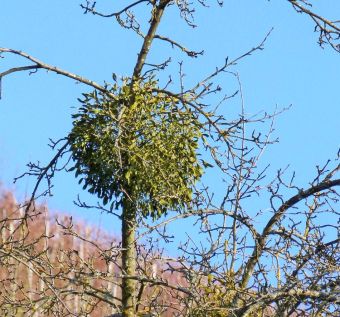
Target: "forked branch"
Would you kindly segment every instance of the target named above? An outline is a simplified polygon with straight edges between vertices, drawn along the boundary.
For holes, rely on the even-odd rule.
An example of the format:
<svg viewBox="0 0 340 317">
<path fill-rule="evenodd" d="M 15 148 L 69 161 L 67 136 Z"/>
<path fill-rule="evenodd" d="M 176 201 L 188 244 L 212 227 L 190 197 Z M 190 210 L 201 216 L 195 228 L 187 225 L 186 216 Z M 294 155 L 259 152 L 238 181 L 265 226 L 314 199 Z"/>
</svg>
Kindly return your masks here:
<svg viewBox="0 0 340 317">
<path fill-rule="evenodd" d="M 333 43 L 340 40 L 340 21 L 332 21 L 312 11 L 305 6 L 300 3 L 301 2 L 305 3 L 306 5 L 313 6 L 307 1 L 288 0 L 292 5 L 295 10 L 299 13 L 302 13 L 307 15 L 314 21 L 315 25 L 315 31 L 319 32 L 319 42 L 317 43 L 322 47 L 326 41 L 332 48 L 338 52 L 340 52 L 340 44 Z"/>
<path fill-rule="evenodd" d="M 305 190 L 300 190 L 300 192 L 289 199 L 283 203 L 270 219 L 267 223 L 262 233 L 257 240 L 255 245 L 254 250 L 251 256 L 246 264 L 242 280 L 240 284 L 240 288 L 245 288 L 247 285 L 251 277 L 255 267 L 264 250 L 268 237 L 273 228 L 280 220 L 286 212 L 290 208 L 307 198 L 319 192 L 331 189 L 333 187 L 340 186 L 340 179 L 331 180 L 327 178 L 320 183 Z M 334 170 L 337 171 L 340 169 L 340 165 Z"/>
</svg>

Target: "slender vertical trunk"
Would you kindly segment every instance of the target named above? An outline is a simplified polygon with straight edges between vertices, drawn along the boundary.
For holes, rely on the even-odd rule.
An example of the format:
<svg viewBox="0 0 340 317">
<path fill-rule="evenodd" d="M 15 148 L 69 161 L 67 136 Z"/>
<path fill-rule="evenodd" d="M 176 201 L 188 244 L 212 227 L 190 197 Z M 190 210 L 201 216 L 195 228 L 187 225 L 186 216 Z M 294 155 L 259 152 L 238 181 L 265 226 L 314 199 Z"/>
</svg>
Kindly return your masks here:
<svg viewBox="0 0 340 317">
<path fill-rule="evenodd" d="M 136 220 L 136 211 L 135 206 L 130 202 L 128 196 L 124 198 L 122 217 L 122 266 L 123 276 L 122 283 L 122 308 L 124 317 L 130 317 L 135 316 L 136 312 L 136 280 L 128 277 L 136 276 L 136 255 L 135 242 Z M 150 49 L 151 45 L 156 33 L 155 33 L 159 25 L 166 6 L 172 1 L 170 0 L 160 0 L 158 5 L 154 1 L 151 16 L 151 20 L 149 29 L 144 39 L 142 47 L 138 55 L 138 58 L 134 70 L 131 82 L 131 89 L 135 81 L 135 80 L 140 78 L 141 72 Z M 132 91 L 131 101 L 131 105 L 133 104 L 135 96 L 134 96 Z"/>
<path fill-rule="evenodd" d="M 123 205 L 122 226 L 122 269 L 123 273 L 122 286 L 122 307 L 124 317 L 130 317 L 135 316 L 135 300 L 136 280 L 128 277 L 136 276 L 136 259 L 135 238 L 136 222 L 135 211 L 134 207 L 126 197 Z"/>
<path fill-rule="evenodd" d="M 138 55 L 138 58 L 134 70 L 132 78 L 131 87 L 132 87 L 135 80 L 140 77 L 142 69 L 145 63 L 146 59 L 151 47 L 152 42 L 155 37 L 156 31 L 159 25 L 166 6 L 172 1 L 170 0 L 160 0 L 158 7 L 155 3 L 153 9 L 151 16 L 151 20 L 149 29 L 144 39 L 142 47 Z"/>
</svg>

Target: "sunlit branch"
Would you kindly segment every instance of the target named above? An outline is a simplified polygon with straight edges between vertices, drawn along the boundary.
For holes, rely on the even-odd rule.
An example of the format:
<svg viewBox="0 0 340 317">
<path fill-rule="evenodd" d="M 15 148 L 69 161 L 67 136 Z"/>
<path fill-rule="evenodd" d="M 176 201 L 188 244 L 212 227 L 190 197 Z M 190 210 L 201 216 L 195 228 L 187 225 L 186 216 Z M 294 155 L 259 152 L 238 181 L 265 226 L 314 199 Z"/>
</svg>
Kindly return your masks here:
<svg viewBox="0 0 340 317">
<path fill-rule="evenodd" d="M 173 46 L 175 46 L 177 47 L 184 52 L 190 57 L 198 57 L 198 55 L 203 55 L 204 51 L 204 50 L 198 52 L 190 50 L 189 50 L 180 44 L 173 40 L 167 37 L 166 37 L 159 35 L 156 34 L 154 37 L 155 38 L 168 42 Z"/>
<path fill-rule="evenodd" d="M 264 49 L 264 45 L 273 30 L 273 28 L 272 28 L 261 42 L 261 43 L 249 50 L 247 52 L 236 58 L 231 61 L 230 62 L 228 58 L 226 58 L 224 65 L 220 67 L 216 67 L 216 70 L 198 83 L 192 88 L 186 91 L 187 92 L 194 92 L 200 87 L 205 85 L 209 81 L 221 73 L 225 71 L 228 67 L 236 65 L 238 61 L 239 61 L 247 56 L 249 56 L 256 51 Z"/>
<path fill-rule="evenodd" d="M 83 77 L 51 65 L 47 64 L 28 54 L 24 52 L 8 48 L 0 48 L 0 53 L 8 53 L 18 55 L 27 59 L 31 61 L 37 65 L 31 65 L 31 66 L 15 68 L 11 70 L 11 69 L 0 74 L 0 78 L 4 77 L 4 76 L 14 72 L 20 71 L 24 71 L 34 69 L 38 69 L 42 68 L 47 70 L 72 79 L 92 87 L 96 89 L 113 98 L 116 97 L 109 92 L 108 92 L 106 88 L 102 86 L 91 80 L 89 80 Z"/>
<path fill-rule="evenodd" d="M 133 79 L 134 80 L 140 76 L 141 72 L 146 60 L 146 58 L 148 54 L 151 47 L 151 45 L 156 33 L 156 31 L 160 23 L 162 15 L 163 15 L 165 7 L 172 1 L 170 0 L 163 0 L 161 1 L 160 1 L 159 5 L 154 5 L 152 12 L 152 16 L 149 29 L 144 39 L 143 44 L 140 51 L 138 55 L 137 61 L 135 65 L 132 77 Z"/>
<path fill-rule="evenodd" d="M 301 190 L 298 194 L 292 197 L 282 204 L 281 206 L 275 213 L 267 223 L 261 234 L 257 240 L 252 254 L 248 261 L 247 261 L 242 280 L 240 284 L 240 288 L 245 288 L 250 278 L 256 264 L 258 260 L 261 256 L 263 252 L 268 236 L 274 227 L 282 217 L 287 210 L 303 200 L 321 191 L 327 190 L 333 188 L 331 187 L 340 186 L 340 179 L 332 180 L 327 179 L 322 182 L 305 190 Z"/>
<path fill-rule="evenodd" d="M 97 16 L 108 18 L 112 17 L 116 17 L 120 15 L 125 12 L 141 3 L 146 2 L 152 2 L 149 0 L 139 0 L 129 5 L 118 11 L 108 14 L 104 14 L 99 12 L 95 10 L 95 1 L 91 6 L 90 1 L 86 1 L 87 3 L 86 5 L 80 4 L 81 8 L 85 10 L 84 14 L 90 13 L 94 15 L 99 15 Z"/>
<path fill-rule="evenodd" d="M 64 307 L 70 315 L 75 316 L 70 310 L 66 304 L 59 296 L 56 289 L 54 287 L 44 276 L 44 274 L 45 273 L 41 274 L 36 269 L 28 265 L 29 259 L 24 260 L 19 257 L 24 255 L 22 254 L 18 254 L 21 256 L 18 256 L 11 251 L 12 252 L 7 252 L 3 249 L 0 248 L 0 253 L 1 253 L 6 256 L 10 257 L 14 259 L 25 266 L 35 274 L 37 275 L 39 279 L 43 281 L 48 287 L 58 300 Z M 19 252 L 19 249 L 15 251 Z"/>
<path fill-rule="evenodd" d="M 310 10 L 306 7 L 300 4 L 299 1 L 293 0 L 288 0 L 296 11 L 307 15 L 314 21 L 315 25 L 315 31 L 319 31 L 320 35 L 319 36 L 319 45 L 322 47 L 326 40 L 328 43 L 335 51 L 340 52 L 340 44 L 333 43 L 334 40 L 340 40 L 340 24 L 339 26 L 340 21 L 332 21 Z M 307 5 L 312 5 L 307 2 Z M 301 1 L 304 2 L 306 1 Z"/>
</svg>

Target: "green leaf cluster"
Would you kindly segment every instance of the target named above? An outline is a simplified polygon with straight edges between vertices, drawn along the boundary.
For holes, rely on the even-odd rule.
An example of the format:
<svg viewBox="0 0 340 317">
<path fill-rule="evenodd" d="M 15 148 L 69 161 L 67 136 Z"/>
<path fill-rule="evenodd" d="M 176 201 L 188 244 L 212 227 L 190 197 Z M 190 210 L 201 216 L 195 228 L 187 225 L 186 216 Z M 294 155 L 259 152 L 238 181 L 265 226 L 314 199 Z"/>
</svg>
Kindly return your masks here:
<svg viewBox="0 0 340 317">
<path fill-rule="evenodd" d="M 80 179 L 78 183 L 83 183 L 83 187 L 103 200 L 104 204 L 111 202 L 112 208 L 118 208 L 122 205 L 123 197 L 130 199 L 143 216 L 159 217 L 169 209 L 184 210 L 192 200 L 193 187 L 195 183 L 202 176 L 202 169 L 198 160 L 198 143 L 201 137 L 201 125 L 197 117 L 183 101 L 160 92 L 157 86 L 157 82 L 151 79 L 145 82 L 136 81 L 132 86 L 126 78 L 119 87 L 117 83 L 108 88 L 112 96 L 96 91 L 83 95 L 79 112 L 73 116 L 73 128 L 69 136 L 71 151 L 75 164 L 72 169 Z"/>
</svg>

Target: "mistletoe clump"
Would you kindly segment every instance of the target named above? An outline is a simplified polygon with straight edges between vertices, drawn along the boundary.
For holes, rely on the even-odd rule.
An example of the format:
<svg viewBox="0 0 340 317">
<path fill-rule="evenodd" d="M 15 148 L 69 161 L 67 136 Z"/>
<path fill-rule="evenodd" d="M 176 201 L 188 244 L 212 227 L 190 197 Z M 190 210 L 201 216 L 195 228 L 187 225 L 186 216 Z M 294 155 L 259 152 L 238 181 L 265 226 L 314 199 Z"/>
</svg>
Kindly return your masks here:
<svg viewBox="0 0 340 317">
<path fill-rule="evenodd" d="M 78 113 L 74 115 L 73 128 L 69 136 L 71 147 L 72 157 L 75 163 L 72 169 L 80 178 L 79 183 L 83 183 L 83 188 L 96 195 L 106 204 L 112 201 L 111 208 L 118 208 L 122 205 L 124 196 L 132 201 L 136 208 L 145 216 L 159 217 L 169 209 L 184 210 L 192 200 L 193 184 L 202 176 L 202 169 L 198 160 L 198 143 L 201 136 L 201 126 L 197 117 L 184 102 L 158 91 L 156 82 L 152 80 L 142 83 L 137 81 L 132 86 L 125 79 L 121 87 L 115 84 L 109 89 L 110 95 L 95 91 L 85 95 L 80 101 L 82 105 Z"/>
</svg>

